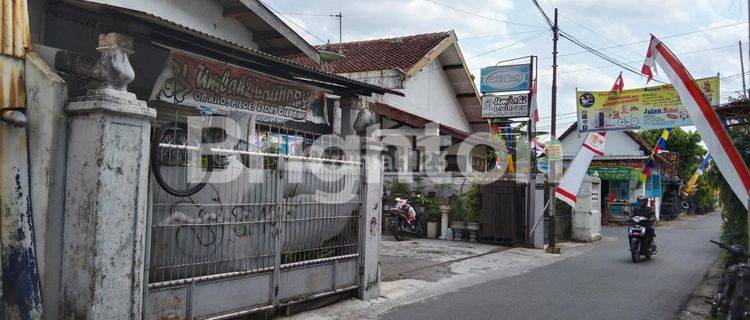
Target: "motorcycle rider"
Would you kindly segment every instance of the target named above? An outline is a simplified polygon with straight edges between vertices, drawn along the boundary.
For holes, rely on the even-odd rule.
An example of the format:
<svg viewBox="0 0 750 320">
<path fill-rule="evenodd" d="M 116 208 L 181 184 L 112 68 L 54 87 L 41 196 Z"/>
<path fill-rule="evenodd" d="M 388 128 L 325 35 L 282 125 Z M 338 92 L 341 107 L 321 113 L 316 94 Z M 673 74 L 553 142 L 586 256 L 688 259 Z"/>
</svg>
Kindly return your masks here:
<svg viewBox="0 0 750 320">
<path fill-rule="evenodd" d="M 414 208 L 410 205 L 407 203 L 407 199 L 396 198 L 396 209 L 399 210 L 403 210 L 407 212 L 408 213 L 406 216 L 407 223 L 411 226 L 413 221 L 416 219 L 416 212 Z"/>
<path fill-rule="evenodd" d="M 637 206 L 633 210 L 632 217 L 639 216 L 646 217 L 647 221 L 645 225 L 647 235 L 652 243 L 655 237 L 655 230 L 653 226 L 653 222 L 655 221 L 655 214 L 653 209 L 648 206 L 650 200 L 644 196 L 646 195 L 639 195 L 637 198 Z"/>
</svg>

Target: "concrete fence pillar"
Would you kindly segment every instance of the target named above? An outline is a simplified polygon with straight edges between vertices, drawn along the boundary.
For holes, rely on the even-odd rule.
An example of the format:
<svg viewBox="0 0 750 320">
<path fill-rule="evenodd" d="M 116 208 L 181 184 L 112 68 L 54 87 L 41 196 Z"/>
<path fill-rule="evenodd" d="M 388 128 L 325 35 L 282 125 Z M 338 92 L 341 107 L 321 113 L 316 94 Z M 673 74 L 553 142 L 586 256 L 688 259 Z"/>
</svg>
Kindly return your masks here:
<svg viewBox="0 0 750 320">
<path fill-rule="evenodd" d="M 69 119 L 64 224 L 63 228 L 62 303 L 62 319 L 140 319 L 142 314 L 143 277 L 147 205 L 150 122 L 156 113 L 132 94 L 125 91 L 134 74 L 127 57 L 132 47 L 132 39 L 116 34 L 100 35 L 98 50 L 102 53 L 94 72 L 100 82 L 98 88 L 88 91 L 87 96 L 75 99 L 65 108 Z"/>
<path fill-rule="evenodd" d="M 383 180 L 383 172 L 382 147 L 373 140 L 368 138 L 364 138 L 365 142 L 363 148 L 364 159 L 363 168 L 363 189 L 361 190 L 362 200 L 360 228 L 360 265 L 359 288 L 358 297 L 364 300 L 379 298 L 380 272 L 379 255 L 381 228 Z"/>
</svg>

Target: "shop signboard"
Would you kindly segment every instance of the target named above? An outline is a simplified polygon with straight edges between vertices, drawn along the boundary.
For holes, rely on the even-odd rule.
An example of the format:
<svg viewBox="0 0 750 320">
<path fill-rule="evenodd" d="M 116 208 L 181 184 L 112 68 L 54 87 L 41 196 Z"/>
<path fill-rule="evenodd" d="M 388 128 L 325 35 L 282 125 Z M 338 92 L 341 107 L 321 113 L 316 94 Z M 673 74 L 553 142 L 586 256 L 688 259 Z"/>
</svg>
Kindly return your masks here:
<svg viewBox="0 0 750 320">
<path fill-rule="evenodd" d="M 529 94 L 513 94 L 499 95 L 487 94 L 482 97 L 482 118 L 493 118 L 516 117 L 529 117 Z"/>
<path fill-rule="evenodd" d="M 631 180 L 640 178 L 641 172 L 634 168 L 623 166 L 601 166 L 591 165 L 588 169 L 587 173 L 592 174 L 597 171 L 600 179 L 605 180 Z"/>
<path fill-rule="evenodd" d="M 577 105 L 578 131 L 583 132 L 640 130 L 669 128 L 694 125 L 681 102 L 676 90 L 670 84 L 665 85 L 618 91 L 576 91 Z M 695 80 L 698 86 L 713 106 L 717 106 L 719 102 L 719 77 L 714 77 Z"/>
<path fill-rule="evenodd" d="M 480 78 L 480 90 L 483 94 L 488 93 L 523 91 L 530 89 L 531 71 L 530 64 L 520 64 L 516 65 L 510 65 L 486 67 L 481 69 Z"/>
<path fill-rule="evenodd" d="M 206 113 L 241 111 L 258 115 L 265 121 L 310 121 L 318 123 L 324 123 L 322 108 L 322 92 L 312 87 L 299 84 L 207 58 L 175 50 L 171 52 L 165 68 L 157 80 L 150 99 L 178 105 L 194 107 Z"/>
</svg>

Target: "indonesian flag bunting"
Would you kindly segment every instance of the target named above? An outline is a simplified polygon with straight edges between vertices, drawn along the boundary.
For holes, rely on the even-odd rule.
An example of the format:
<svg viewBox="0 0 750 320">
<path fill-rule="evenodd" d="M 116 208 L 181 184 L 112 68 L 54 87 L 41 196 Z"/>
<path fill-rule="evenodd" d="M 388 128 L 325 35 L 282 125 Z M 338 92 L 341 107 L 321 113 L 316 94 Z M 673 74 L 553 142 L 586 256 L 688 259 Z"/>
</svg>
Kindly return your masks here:
<svg viewBox="0 0 750 320">
<path fill-rule="evenodd" d="M 600 156 L 604 154 L 605 138 L 606 132 L 600 132 L 596 133 L 589 133 L 580 149 L 566 171 L 555 191 L 555 197 L 567 203 L 572 206 L 575 206 L 576 200 L 576 195 L 586 175 L 590 163 L 594 156 L 598 155 Z"/>
<path fill-rule="evenodd" d="M 706 154 L 706 155 L 698 168 L 695 173 L 694 173 L 686 184 L 684 191 L 687 193 L 691 193 L 693 188 L 694 187 L 697 180 L 704 172 L 710 161 L 710 153 Z"/>
<path fill-rule="evenodd" d="M 615 91 L 620 92 L 624 89 L 624 81 L 622 76 L 622 72 L 621 71 L 615 82 L 611 90 L 611 91 Z"/>
<path fill-rule="evenodd" d="M 739 199 L 747 209 L 750 189 L 750 172 L 736 148 L 732 143 L 731 139 L 714 109 L 695 83 L 693 78 L 684 66 L 677 58 L 662 42 L 652 35 L 642 70 L 642 73 L 648 77 L 647 81 L 652 80 L 657 62 L 679 95 L 681 101 L 706 145 L 708 150 L 723 176 Z"/>
<path fill-rule="evenodd" d="M 668 129 L 663 130 L 658 141 L 652 150 L 649 160 L 644 168 L 643 172 L 642 170 L 641 181 L 642 183 L 646 183 L 648 177 L 651 173 L 652 170 L 655 166 L 654 160 L 654 156 L 662 149 L 666 148 L 666 143 L 669 137 L 669 135 L 672 129 L 668 127 Z"/>
</svg>

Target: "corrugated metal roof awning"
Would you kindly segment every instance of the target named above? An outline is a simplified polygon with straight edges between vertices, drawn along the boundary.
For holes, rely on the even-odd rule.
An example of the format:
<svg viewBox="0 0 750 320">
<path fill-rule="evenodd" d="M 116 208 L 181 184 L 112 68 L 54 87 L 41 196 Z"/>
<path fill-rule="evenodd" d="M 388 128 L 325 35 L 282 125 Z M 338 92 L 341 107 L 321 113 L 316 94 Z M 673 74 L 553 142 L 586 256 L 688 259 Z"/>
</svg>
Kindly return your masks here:
<svg viewBox="0 0 750 320">
<path fill-rule="evenodd" d="M 94 3 L 72 0 L 65 0 L 61 2 L 49 3 L 50 8 L 57 10 L 73 10 L 73 14 L 88 14 L 100 20 L 107 20 L 112 19 L 118 23 L 112 23 L 111 28 L 120 28 L 119 32 L 139 38 L 149 40 L 154 43 L 195 53 L 275 76 L 319 87 L 341 95 L 364 95 L 368 96 L 373 93 L 382 94 L 389 93 L 404 96 L 400 92 L 357 81 L 334 74 L 309 68 L 285 59 L 212 36 L 180 24 L 149 13 Z"/>
</svg>

